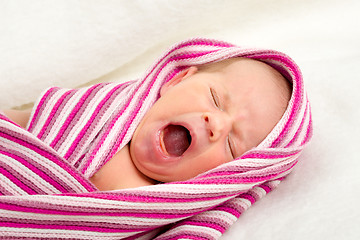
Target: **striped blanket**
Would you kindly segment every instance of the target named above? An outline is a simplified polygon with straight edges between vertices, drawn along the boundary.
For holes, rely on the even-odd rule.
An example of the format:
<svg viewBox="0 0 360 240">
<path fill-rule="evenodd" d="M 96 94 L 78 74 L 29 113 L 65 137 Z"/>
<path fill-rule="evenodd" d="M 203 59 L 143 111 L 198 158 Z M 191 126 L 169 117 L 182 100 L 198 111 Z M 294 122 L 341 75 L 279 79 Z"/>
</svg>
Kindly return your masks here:
<svg viewBox="0 0 360 240">
<path fill-rule="evenodd" d="M 48 88 L 41 96 L 35 104 L 27 129 L 22 129 L 5 116 L 0 113 L 0 238 L 24 239 L 28 238 L 37 239 L 182 239 L 218 239 L 237 218 L 256 201 L 276 187 L 279 183 L 294 167 L 302 150 L 311 137 L 312 131 L 310 108 L 305 91 L 301 74 L 296 64 L 286 55 L 277 51 L 239 47 L 225 42 L 200 38 L 195 38 L 176 44 L 157 60 L 140 80 L 123 83 L 103 83 L 79 89 Z M 248 151 L 239 158 L 186 181 L 161 184 L 137 188 L 112 191 L 98 191 L 88 179 L 100 168 L 120 149 L 128 144 L 136 127 L 146 112 L 158 98 L 161 86 L 179 72 L 190 66 L 219 61 L 233 57 L 245 57 L 260 60 L 274 67 L 292 83 L 292 96 L 285 113 L 280 121 L 260 145 Z"/>
</svg>

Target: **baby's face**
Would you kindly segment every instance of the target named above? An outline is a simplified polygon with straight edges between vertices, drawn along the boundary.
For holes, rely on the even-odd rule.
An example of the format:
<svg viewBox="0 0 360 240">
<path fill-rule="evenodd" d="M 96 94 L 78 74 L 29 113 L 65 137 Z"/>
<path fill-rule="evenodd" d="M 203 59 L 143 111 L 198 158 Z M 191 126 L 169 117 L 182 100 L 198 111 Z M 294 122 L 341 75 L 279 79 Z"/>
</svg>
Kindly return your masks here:
<svg viewBox="0 0 360 240">
<path fill-rule="evenodd" d="M 160 98 L 146 114 L 136 130 L 130 145 L 130 153 L 132 160 L 140 172 L 153 179 L 163 182 L 186 180 L 238 157 L 248 150 L 258 145 L 270 132 L 283 115 L 290 97 L 290 92 L 288 84 L 284 78 L 272 68 L 264 63 L 250 59 L 238 58 L 219 63 L 213 67 L 206 68 L 200 71 L 194 66 L 179 74 L 162 87 Z"/>
</svg>

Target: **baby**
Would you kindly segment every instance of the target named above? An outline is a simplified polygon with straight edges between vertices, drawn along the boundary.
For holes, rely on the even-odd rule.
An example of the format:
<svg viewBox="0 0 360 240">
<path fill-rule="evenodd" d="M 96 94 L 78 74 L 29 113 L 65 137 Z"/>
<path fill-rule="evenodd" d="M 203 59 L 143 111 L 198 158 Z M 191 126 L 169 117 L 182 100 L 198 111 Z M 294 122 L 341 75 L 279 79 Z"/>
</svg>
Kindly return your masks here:
<svg viewBox="0 0 360 240">
<path fill-rule="evenodd" d="M 100 190 L 112 190 L 150 185 L 162 182 L 170 182 L 187 180 L 218 166 L 238 158 L 246 152 L 260 144 L 280 120 L 286 110 L 291 94 L 291 84 L 277 71 L 269 65 L 260 61 L 239 57 L 208 64 L 188 67 L 173 77 L 161 87 L 159 98 L 144 116 L 135 130 L 130 142 L 122 148 L 114 155 L 94 174 L 88 179 Z M 21 126 L 25 128 L 29 120 L 31 111 L 3 110 L 6 116 Z"/>
<path fill-rule="evenodd" d="M 6 117 L 0 113 L 0 191 L 0 208 L 7 236 L 15 238 L 26 236 L 30 238 L 58 238 L 60 233 L 69 238 L 91 239 L 96 238 L 186 239 L 201 238 L 216 239 L 251 205 L 276 187 L 294 168 L 302 151 L 312 137 L 312 126 L 311 113 L 300 70 L 294 61 L 283 53 L 272 50 L 239 47 L 222 41 L 200 38 L 194 38 L 176 44 L 161 56 L 145 73 L 139 80 L 122 83 L 101 83 L 80 89 L 50 88 L 44 91 L 35 103 L 31 112 L 5 111 Z M 18 123 L 22 128 L 12 122 L 9 118 Z"/>
</svg>

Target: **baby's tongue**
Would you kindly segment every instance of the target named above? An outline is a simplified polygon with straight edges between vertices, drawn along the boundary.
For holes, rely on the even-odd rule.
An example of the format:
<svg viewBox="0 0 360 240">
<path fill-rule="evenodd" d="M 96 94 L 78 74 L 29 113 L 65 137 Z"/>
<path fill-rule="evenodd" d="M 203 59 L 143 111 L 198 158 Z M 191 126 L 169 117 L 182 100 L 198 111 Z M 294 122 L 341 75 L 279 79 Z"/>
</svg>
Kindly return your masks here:
<svg viewBox="0 0 360 240">
<path fill-rule="evenodd" d="M 187 149 L 190 145 L 191 141 L 191 137 L 189 132 L 185 127 L 178 125 L 168 125 L 164 130 L 164 134 L 163 139 L 166 150 L 169 154 L 170 155 L 177 156 L 181 156 Z"/>
</svg>

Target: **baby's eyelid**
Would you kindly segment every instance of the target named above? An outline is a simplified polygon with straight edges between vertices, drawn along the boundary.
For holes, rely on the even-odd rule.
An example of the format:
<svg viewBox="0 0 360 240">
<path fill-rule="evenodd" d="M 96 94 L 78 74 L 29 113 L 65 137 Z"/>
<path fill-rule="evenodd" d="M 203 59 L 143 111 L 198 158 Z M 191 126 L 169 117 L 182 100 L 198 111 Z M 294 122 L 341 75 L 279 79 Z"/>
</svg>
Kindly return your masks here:
<svg viewBox="0 0 360 240">
<path fill-rule="evenodd" d="M 234 153 L 234 149 L 232 141 L 228 135 L 227 140 L 230 151 L 231 154 L 233 159 L 235 159 L 236 158 Z"/>
<path fill-rule="evenodd" d="M 220 105 L 220 101 L 218 96 L 216 92 L 213 88 L 210 88 L 210 91 L 214 102 L 216 106 L 216 107 L 221 108 Z"/>
</svg>

